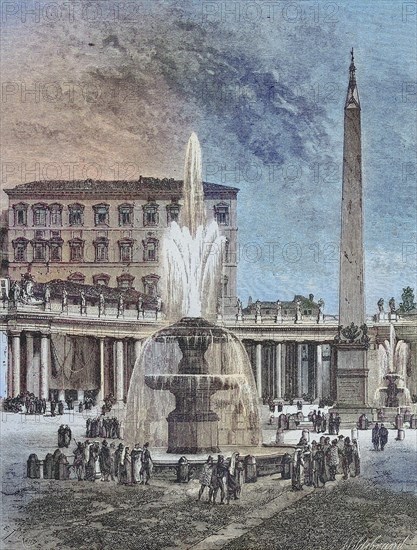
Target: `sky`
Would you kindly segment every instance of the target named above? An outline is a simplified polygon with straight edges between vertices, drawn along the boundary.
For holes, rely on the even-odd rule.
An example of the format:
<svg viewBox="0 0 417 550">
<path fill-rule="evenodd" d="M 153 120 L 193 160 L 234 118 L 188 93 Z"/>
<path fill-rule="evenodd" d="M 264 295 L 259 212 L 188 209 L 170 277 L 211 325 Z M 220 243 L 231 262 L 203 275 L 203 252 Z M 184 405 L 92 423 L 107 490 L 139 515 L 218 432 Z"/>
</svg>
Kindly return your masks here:
<svg viewBox="0 0 417 550">
<path fill-rule="evenodd" d="M 2 189 L 37 179 L 69 179 L 73 178 L 136 179 L 139 175 L 182 178 L 186 143 L 192 131 L 197 132 L 202 146 L 204 180 L 240 188 L 238 204 L 239 247 L 238 292 L 241 299 L 287 300 L 299 293 L 325 299 L 325 313 L 338 313 L 338 268 L 342 174 L 343 110 L 347 87 L 350 50 L 354 46 L 362 119 L 365 228 L 365 290 L 368 314 L 375 313 L 379 297 L 400 299 L 403 286 L 416 287 L 417 241 L 416 134 L 417 107 L 416 42 L 416 2 L 376 1 L 188 1 L 117 2 L 101 0 L 94 2 L 27 2 L 27 14 L 21 2 L 2 2 L 1 71 L 2 82 L 1 129 Z M 1 193 L 1 207 L 6 206 L 6 195 Z"/>
</svg>

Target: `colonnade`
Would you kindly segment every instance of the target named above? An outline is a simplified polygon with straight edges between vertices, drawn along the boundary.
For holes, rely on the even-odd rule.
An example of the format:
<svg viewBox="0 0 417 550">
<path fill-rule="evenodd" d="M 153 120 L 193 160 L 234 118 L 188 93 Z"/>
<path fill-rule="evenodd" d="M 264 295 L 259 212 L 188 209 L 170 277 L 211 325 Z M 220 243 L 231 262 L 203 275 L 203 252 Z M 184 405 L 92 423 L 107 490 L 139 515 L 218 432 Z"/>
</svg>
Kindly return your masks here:
<svg viewBox="0 0 417 550">
<path fill-rule="evenodd" d="M 51 333 L 20 331 L 9 331 L 9 345 L 7 383 L 7 396 L 14 397 L 26 391 L 32 393 L 37 397 L 49 400 L 51 393 L 51 378 L 52 374 L 51 363 Z M 123 401 L 126 397 L 131 374 L 135 361 L 140 354 L 144 340 L 119 339 L 100 337 L 98 341 L 98 355 L 91 355 L 91 361 L 96 364 L 92 367 L 97 369 L 98 389 L 98 402 L 102 401 L 106 395 L 112 393 L 118 401 Z M 65 387 L 57 390 L 59 400 L 65 400 L 65 390 L 70 389 Z M 77 391 L 77 400 L 84 400 L 84 389 L 80 388 Z"/>
<path fill-rule="evenodd" d="M 244 344 L 251 360 L 259 398 L 267 396 L 282 399 L 286 396 L 300 397 L 304 394 L 308 394 L 315 399 L 329 397 L 334 393 L 335 375 L 335 355 L 332 346 L 327 343 L 307 343 L 245 340 Z"/>
</svg>

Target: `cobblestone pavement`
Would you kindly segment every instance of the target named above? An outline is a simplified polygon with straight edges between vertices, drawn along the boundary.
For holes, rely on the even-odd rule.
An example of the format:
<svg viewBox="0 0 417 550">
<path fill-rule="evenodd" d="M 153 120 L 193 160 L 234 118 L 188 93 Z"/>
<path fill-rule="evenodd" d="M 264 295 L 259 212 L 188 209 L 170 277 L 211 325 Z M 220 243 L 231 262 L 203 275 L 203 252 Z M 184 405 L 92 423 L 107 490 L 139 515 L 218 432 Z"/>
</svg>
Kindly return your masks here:
<svg viewBox="0 0 417 550">
<path fill-rule="evenodd" d="M 112 484 L 29 480 L 25 478 L 25 462 L 32 451 L 42 458 L 56 447 L 56 432 L 61 423 L 69 424 L 77 441 L 83 437 L 86 416 L 68 412 L 62 417 L 28 417 L 24 415 L 3 413 L 0 426 L 2 443 L 2 549 L 84 549 L 95 550 L 192 548 L 196 550 L 208 550 L 216 548 L 282 548 L 286 550 L 311 549 L 342 549 L 346 540 L 357 541 L 364 537 L 369 539 L 384 535 L 380 541 L 401 543 L 409 535 L 404 548 L 417 548 L 413 532 L 417 523 L 416 489 L 417 485 L 417 431 L 407 430 L 405 441 L 395 441 L 396 431 L 390 430 L 388 446 L 383 453 L 371 450 L 370 431 L 358 433 L 362 457 L 362 478 L 338 484 L 326 484 L 326 489 L 313 491 L 309 488 L 299 493 L 291 492 L 289 482 L 274 476 L 259 479 L 258 483 L 244 485 L 241 500 L 224 506 L 196 502 L 198 484 L 195 480 L 184 486 L 154 478 L 150 487 L 120 487 Z M 286 443 L 298 442 L 301 431 L 286 432 Z M 265 426 L 264 435 L 265 442 L 274 439 L 276 429 Z"/>
</svg>

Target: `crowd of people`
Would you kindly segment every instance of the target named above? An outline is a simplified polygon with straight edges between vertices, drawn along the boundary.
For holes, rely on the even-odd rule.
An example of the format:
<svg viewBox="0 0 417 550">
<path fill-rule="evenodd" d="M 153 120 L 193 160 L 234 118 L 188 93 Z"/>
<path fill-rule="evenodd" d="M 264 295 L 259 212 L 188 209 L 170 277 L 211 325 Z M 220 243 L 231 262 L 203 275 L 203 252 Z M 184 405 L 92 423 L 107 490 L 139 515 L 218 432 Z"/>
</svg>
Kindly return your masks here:
<svg viewBox="0 0 417 550">
<path fill-rule="evenodd" d="M 24 392 L 15 397 L 8 397 L 4 399 L 3 404 L 3 408 L 5 412 L 11 412 L 18 413 L 22 412 L 26 414 L 46 414 L 47 403 L 46 399 L 42 399 L 37 397 L 32 393 L 28 392 Z"/>
<path fill-rule="evenodd" d="M 230 458 L 225 459 L 223 455 L 219 455 L 216 463 L 210 455 L 203 467 L 200 477 L 200 487 L 198 497 L 199 501 L 207 487 L 208 492 L 208 502 L 214 504 L 218 495 L 220 495 L 220 504 L 229 503 L 232 498 L 236 500 L 240 498 L 241 490 L 244 479 L 244 469 L 243 462 L 238 452 L 234 452 Z"/>
<path fill-rule="evenodd" d="M 308 418 L 309 421 L 312 422 L 315 433 L 325 433 L 328 428 L 329 435 L 338 435 L 339 433 L 341 420 L 340 415 L 336 412 L 325 413 L 320 411 L 313 410 L 309 413 Z"/>
<path fill-rule="evenodd" d="M 6 412 L 33 414 L 41 414 L 45 415 L 47 412 L 48 401 L 44 398 L 37 397 L 32 393 L 27 391 L 22 393 L 15 397 L 8 397 L 3 400 L 3 410 Z M 49 408 L 51 416 L 64 415 L 65 405 L 65 402 L 68 410 L 74 410 L 74 401 L 70 396 L 65 400 L 55 399 L 53 396 L 49 404 Z M 84 400 L 79 401 L 78 409 L 80 413 L 86 410 L 91 410 L 95 403 L 94 399 L 90 397 L 85 397 Z"/>
<path fill-rule="evenodd" d="M 351 477 L 357 477 L 360 473 L 360 453 L 358 443 L 356 439 L 353 440 L 340 434 L 337 438 L 331 441 L 330 437 L 321 436 L 318 442 L 313 440 L 310 445 L 303 436 L 298 443 L 294 459 L 292 475 L 292 486 L 293 490 L 302 490 L 304 485 L 318 487 L 324 487 L 327 481 L 336 481 L 336 474 L 341 474 L 345 480 Z"/>
<path fill-rule="evenodd" d="M 119 421 L 116 417 L 109 417 L 102 415 L 95 418 L 87 418 L 86 423 L 86 438 L 93 438 L 120 439 L 122 438 L 121 429 L 121 425 Z"/>
<path fill-rule="evenodd" d="M 122 485 L 143 484 L 148 485 L 151 477 L 152 467 L 152 460 L 148 443 L 144 444 L 142 449 L 138 443 L 131 451 L 128 446 L 124 446 L 121 442 L 117 447 L 113 441 L 109 445 L 107 440 L 103 440 L 101 444 L 97 441 L 93 442 L 86 440 L 85 443 L 78 442 L 74 453 L 74 461 L 72 466 L 76 473 L 78 481 L 95 481 L 100 478 L 102 482 L 116 481 Z"/>
</svg>

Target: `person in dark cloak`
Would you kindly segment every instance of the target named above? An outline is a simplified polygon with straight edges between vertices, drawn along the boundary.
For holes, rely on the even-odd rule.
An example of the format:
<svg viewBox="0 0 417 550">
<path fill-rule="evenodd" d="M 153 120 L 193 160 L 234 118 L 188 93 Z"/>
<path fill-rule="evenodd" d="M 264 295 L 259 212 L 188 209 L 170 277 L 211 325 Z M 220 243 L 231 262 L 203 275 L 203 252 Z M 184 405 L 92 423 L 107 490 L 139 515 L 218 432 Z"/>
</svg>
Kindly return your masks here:
<svg viewBox="0 0 417 550">
<path fill-rule="evenodd" d="M 115 474 L 117 478 L 119 483 L 121 478 L 122 473 L 121 469 L 121 465 L 123 453 L 123 449 L 124 447 L 122 443 L 120 443 L 117 448 L 115 452 L 114 458 L 115 462 Z"/>
<path fill-rule="evenodd" d="M 52 398 L 50 405 L 51 412 L 51 416 L 55 417 L 56 403 L 54 399 L 53 400 Z"/>
<path fill-rule="evenodd" d="M 380 428 L 379 423 L 376 423 L 374 427 L 372 429 L 372 441 L 373 447 L 375 451 L 378 451 L 380 446 Z"/>
<path fill-rule="evenodd" d="M 60 400 L 58 403 L 58 413 L 59 415 L 63 415 L 64 413 L 64 403 Z"/>
<path fill-rule="evenodd" d="M 109 481 L 109 477 L 111 472 L 111 467 L 110 450 L 106 440 L 103 440 L 101 448 L 99 452 L 99 460 L 101 476 L 101 480 L 107 482 Z"/>
<path fill-rule="evenodd" d="M 58 429 L 58 447 L 61 448 L 65 446 L 64 439 L 64 435 L 65 429 L 64 425 L 61 425 Z"/>
<path fill-rule="evenodd" d="M 69 466 L 67 457 L 62 453 L 61 453 L 58 459 L 57 465 L 58 471 L 58 479 L 61 480 L 68 480 L 69 478 Z"/>
<path fill-rule="evenodd" d="M 68 448 L 71 442 L 72 436 L 72 432 L 69 426 L 65 424 L 64 428 L 63 439 L 64 445 L 67 449 Z"/>
<path fill-rule="evenodd" d="M 389 433 L 387 429 L 384 425 L 385 424 L 381 424 L 380 431 L 379 429 L 380 445 L 381 451 L 383 451 L 388 441 L 388 433 Z"/>
<path fill-rule="evenodd" d="M 142 459 L 141 457 L 142 465 L 142 469 L 141 473 L 142 473 L 143 484 L 148 484 L 151 476 L 151 473 L 152 461 L 149 449 L 149 443 L 145 443 L 143 448 Z"/>
</svg>

